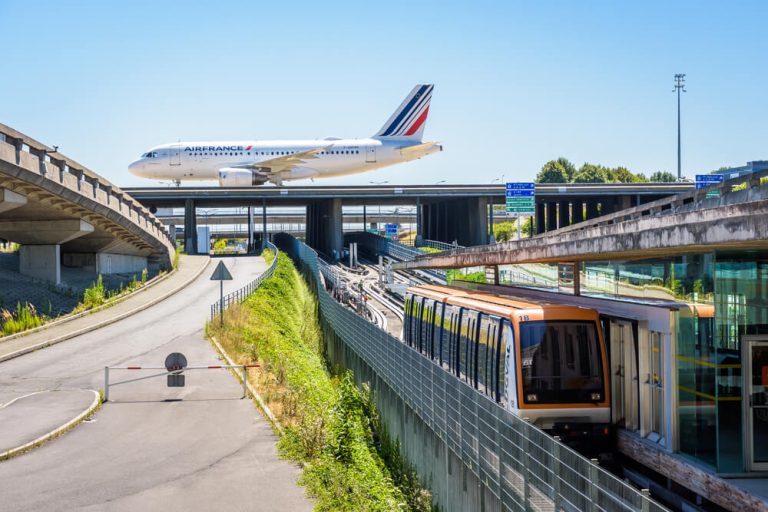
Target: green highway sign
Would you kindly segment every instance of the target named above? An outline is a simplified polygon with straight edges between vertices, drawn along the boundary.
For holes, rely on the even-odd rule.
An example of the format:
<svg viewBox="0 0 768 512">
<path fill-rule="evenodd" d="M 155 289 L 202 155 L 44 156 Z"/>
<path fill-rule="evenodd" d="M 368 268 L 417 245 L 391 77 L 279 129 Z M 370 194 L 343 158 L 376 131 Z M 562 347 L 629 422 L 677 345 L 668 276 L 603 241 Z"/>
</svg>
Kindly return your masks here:
<svg viewBox="0 0 768 512">
<path fill-rule="evenodd" d="M 531 205 L 535 204 L 535 199 L 532 197 L 506 197 L 506 205 L 515 204 Z"/>
</svg>

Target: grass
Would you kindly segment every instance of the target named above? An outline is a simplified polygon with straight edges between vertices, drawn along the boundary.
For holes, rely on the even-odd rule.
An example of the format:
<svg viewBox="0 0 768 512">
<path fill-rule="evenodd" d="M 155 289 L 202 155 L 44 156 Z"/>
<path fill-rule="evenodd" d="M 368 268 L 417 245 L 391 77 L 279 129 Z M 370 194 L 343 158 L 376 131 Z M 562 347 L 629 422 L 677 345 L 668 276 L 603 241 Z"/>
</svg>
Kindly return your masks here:
<svg viewBox="0 0 768 512">
<path fill-rule="evenodd" d="M 466 281 L 480 283 L 486 283 L 486 278 L 485 273 L 480 271 L 471 273 L 464 275 L 460 269 L 448 269 L 446 277 L 447 277 L 447 283 L 450 284 L 454 281 L 458 280 L 461 281 Z"/>
<path fill-rule="evenodd" d="M 392 474 L 379 450 L 382 446 L 375 409 L 371 395 L 355 386 L 351 373 L 335 376 L 327 372 L 323 352 L 322 334 L 318 323 L 316 299 L 287 256 L 280 252 L 274 276 L 266 282 L 241 305 L 236 305 L 226 311 L 224 328 L 216 322 L 207 325 L 208 334 L 216 337 L 237 363 L 258 362 L 262 367 L 250 371 L 249 378 L 283 427 L 279 445 L 281 454 L 305 467 L 300 483 L 306 486 L 308 494 L 316 499 L 316 511 L 384 511 L 413 509 L 413 503 L 420 506 L 416 510 L 430 510 L 429 496 L 419 489 L 418 498 L 413 498 L 396 485 L 399 473 Z M 274 257 L 270 250 L 262 253 L 269 264 Z"/>
<path fill-rule="evenodd" d="M 445 251 L 443 249 L 439 249 L 431 247 L 423 246 L 417 247 L 417 249 L 421 252 L 428 254 L 432 254 L 441 252 Z"/>
<path fill-rule="evenodd" d="M 30 329 L 40 326 L 46 321 L 46 316 L 38 314 L 33 304 L 27 303 L 22 304 L 18 303 L 15 312 L 4 309 L 0 310 L 0 320 L 2 320 L 2 335 L 7 336 Z"/>
</svg>

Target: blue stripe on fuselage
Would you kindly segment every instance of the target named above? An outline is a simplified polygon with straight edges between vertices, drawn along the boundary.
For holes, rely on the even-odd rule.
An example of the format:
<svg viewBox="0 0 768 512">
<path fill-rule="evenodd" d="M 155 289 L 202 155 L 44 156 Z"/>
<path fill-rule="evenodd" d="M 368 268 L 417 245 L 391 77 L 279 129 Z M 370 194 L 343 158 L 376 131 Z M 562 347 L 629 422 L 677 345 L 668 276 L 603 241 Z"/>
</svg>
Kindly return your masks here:
<svg viewBox="0 0 768 512">
<path fill-rule="evenodd" d="M 422 95 L 425 91 L 428 85 L 423 85 L 406 106 L 403 110 L 393 122 L 382 134 L 382 136 L 388 136 L 405 116 L 410 112 L 416 102 L 420 99 Z"/>
</svg>

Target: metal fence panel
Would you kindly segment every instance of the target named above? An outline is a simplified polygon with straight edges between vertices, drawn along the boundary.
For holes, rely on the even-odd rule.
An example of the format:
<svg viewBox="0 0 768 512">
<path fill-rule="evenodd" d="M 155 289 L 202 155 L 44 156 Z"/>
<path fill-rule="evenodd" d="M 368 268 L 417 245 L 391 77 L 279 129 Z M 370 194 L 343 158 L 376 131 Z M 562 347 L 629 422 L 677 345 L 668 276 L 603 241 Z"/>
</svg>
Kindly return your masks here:
<svg viewBox="0 0 768 512">
<path fill-rule="evenodd" d="M 455 482 L 464 482 L 462 486 L 433 481 L 432 486 L 440 489 L 443 500 L 438 506 L 447 510 L 474 508 L 489 510 L 591 511 L 638 511 L 659 512 L 667 510 L 630 486 L 537 428 L 508 411 L 454 376 L 434 362 L 336 302 L 320 283 L 320 264 L 315 252 L 289 235 L 275 235 L 275 242 L 296 260 L 317 292 L 321 321 L 331 336 L 343 345 L 343 351 L 352 351 L 375 375 L 376 380 L 384 383 L 446 448 L 444 476 Z M 455 457 L 461 461 L 460 469 L 451 464 Z M 468 476 L 473 477 L 474 487 L 466 484 Z M 413 416 L 407 411 L 403 411 L 404 421 Z M 420 425 L 413 424 L 408 431 L 416 432 Z"/>
</svg>

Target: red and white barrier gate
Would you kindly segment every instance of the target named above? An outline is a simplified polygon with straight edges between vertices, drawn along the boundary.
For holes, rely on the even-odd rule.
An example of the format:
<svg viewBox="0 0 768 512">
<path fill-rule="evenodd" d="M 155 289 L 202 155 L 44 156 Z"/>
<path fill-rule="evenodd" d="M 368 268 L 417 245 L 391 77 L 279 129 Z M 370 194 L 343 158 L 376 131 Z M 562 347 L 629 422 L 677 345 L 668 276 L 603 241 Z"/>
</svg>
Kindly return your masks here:
<svg viewBox="0 0 768 512">
<path fill-rule="evenodd" d="M 247 369 L 261 366 L 257 364 L 249 364 L 247 365 L 218 365 L 196 366 L 178 366 L 170 367 L 148 366 L 136 366 L 114 367 L 105 366 L 105 377 L 104 402 L 109 402 L 109 393 L 110 387 L 153 378 L 165 376 L 176 376 L 181 375 L 184 371 L 193 370 L 232 369 L 242 369 L 243 393 L 242 398 L 246 398 L 247 394 Z M 136 378 L 110 383 L 110 371 L 114 370 L 164 370 L 163 372 Z M 169 386 L 173 386 L 169 382 Z"/>
</svg>

